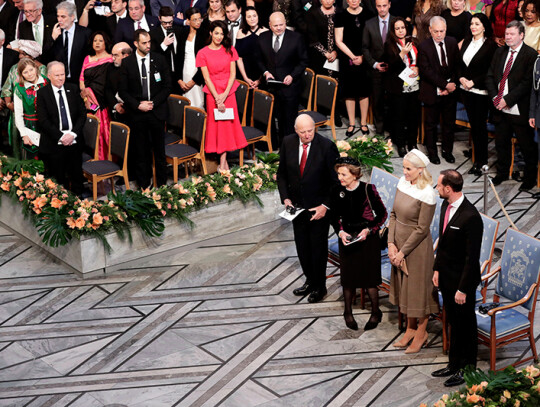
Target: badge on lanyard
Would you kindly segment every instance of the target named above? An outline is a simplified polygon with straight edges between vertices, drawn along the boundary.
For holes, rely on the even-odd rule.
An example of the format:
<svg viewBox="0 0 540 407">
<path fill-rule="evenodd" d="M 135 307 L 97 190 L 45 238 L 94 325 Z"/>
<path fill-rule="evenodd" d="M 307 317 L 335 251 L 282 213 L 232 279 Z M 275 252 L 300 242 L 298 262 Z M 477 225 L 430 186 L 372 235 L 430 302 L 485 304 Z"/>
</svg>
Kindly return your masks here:
<svg viewBox="0 0 540 407">
<path fill-rule="evenodd" d="M 161 81 L 161 77 L 159 72 L 157 72 L 154 74 L 155 80 L 156 82 L 160 82 Z"/>
</svg>

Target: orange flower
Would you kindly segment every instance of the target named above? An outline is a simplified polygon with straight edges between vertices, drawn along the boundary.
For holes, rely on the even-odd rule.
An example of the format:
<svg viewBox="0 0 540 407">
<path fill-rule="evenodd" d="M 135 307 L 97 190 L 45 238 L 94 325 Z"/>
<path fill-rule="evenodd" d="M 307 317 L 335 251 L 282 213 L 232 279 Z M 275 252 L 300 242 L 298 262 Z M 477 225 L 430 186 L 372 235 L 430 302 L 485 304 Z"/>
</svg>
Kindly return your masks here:
<svg viewBox="0 0 540 407">
<path fill-rule="evenodd" d="M 527 366 L 525 370 L 525 374 L 531 377 L 538 377 L 540 374 L 540 369 L 537 368 L 533 365 L 529 365 L 531 366 Z"/>
<path fill-rule="evenodd" d="M 38 197 L 31 203 L 34 205 L 34 209 L 41 209 L 47 202 L 47 198 L 43 197 Z"/>
<path fill-rule="evenodd" d="M 56 185 L 51 179 L 47 179 L 45 182 L 46 186 L 51 189 L 57 188 L 56 187 Z"/>
<path fill-rule="evenodd" d="M 471 395 L 467 395 L 466 400 L 468 403 L 472 403 L 472 404 L 480 402 L 480 401 L 484 399 L 480 396 L 476 394 L 469 394 Z"/>
<path fill-rule="evenodd" d="M 41 174 L 36 174 L 34 177 L 35 181 L 38 182 L 43 182 L 44 180 L 44 176 Z"/>
<path fill-rule="evenodd" d="M 207 191 L 209 198 L 213 201 L 215 201 L 216 197 L 216 193 L 213 187 L 208 184 L 207 187 Z"/>
<path fill-rule="evenodd" d="M 68 217 L 66 221 L 67 224 L 70 228 L 74 229 L 75 227 L 75 222 L 73 218 L 74 217 Z"/>
<path fill-rule="evenodd" d="M 83 228 L 85 224 L 85 220 L 81 218 L 78 218 L 75 222 L 75 227 L 79 228 L 77 229 L 81 229 Z"/>
<path fill-rule="evenodd" d="M 230 186 L 231 185 L 227 184 L 223 187 L 223 192 L 227 194 L 231 194 L 232 196 L 232 189 L 231 191 Z"/>
<path fill-rule="evenodd" d="M 180 207 L 183 209 L 187 208 L 186 207 L 186 203 L 187 204 L 186 200 L 182 198 L 182 199 L 179 200 Z"/>
<path fill-rule="evenodd" d="M 93 216 L 93 224 L 96 225 L 101 225 L 103 222 L 103 218 L 101 214 L 99 213 L 95 213 Z"/>
<path fill-rule="evenodd" d="M 51 201 L 51 206 L 54 208 L 58 209 L 62 207 L 63 203 L 64 202 L 57 198 L 53 198 Z"/>
<path fill-rule="evenodd" d="M 17 187 L 21 187 L 20 186 L 22 182 L 22 178 L 20 177 L 14 181 L 14 185 Z"/>
</svg>

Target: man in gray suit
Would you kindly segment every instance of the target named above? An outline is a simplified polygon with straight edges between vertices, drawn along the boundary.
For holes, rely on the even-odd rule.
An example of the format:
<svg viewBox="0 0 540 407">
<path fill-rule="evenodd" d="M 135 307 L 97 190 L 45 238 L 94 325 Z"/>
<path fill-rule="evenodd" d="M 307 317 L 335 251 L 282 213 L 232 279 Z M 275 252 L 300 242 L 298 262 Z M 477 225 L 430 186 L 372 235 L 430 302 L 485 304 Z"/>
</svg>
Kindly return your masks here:
<svg viewBox="0 0 540 407">
<path fill-rule="evenodd" d="M 385 102 L 384 98 L 383 75 L 387 68 L 387 64 L 381 61 L 384 50 L 384 43 L 389 33 L 392 18 L 389 13 L 390 5 L 390 0 L 376 0 L 375 3 L 377 11 L 377 16 L 367 21 L 364 29 L 362 45 L 365 63 L 372 68 L 370 71 L 372 79 L 373 90 L 371 102 L 376 130 L 376 135 L 383 136 Z"/>
</svg>

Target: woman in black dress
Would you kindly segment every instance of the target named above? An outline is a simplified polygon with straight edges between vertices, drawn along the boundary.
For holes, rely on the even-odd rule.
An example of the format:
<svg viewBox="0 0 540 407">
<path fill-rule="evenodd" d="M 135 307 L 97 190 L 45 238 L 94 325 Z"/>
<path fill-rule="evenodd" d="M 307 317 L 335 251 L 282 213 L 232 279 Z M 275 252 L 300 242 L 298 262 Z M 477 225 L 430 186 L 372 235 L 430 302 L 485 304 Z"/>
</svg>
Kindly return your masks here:
<svg viewBox="0 0 540 407">
<path fill-rule="evenodd" d="M 316 74 L 327 75 L 333 77 L 338 73 L 335 70 L 325 69 L 323 65 L 327 62 L 334 62 L 337 58 L 337 50 L 334 38 L 334 21 L 335 11 L 334 0 L 321 0 L 321 6 L 311 8 L 306 17 L 307 25 L 308 52 L 309 58 L 309 67 L 313 69 Z"/>
<path fill-rule="evenodd" d="M 257 60 L 258 48 L 258 36 L 268 29 L 260 25 L 257 10 L 251 6 L 246 7 L 245 16 L 242 20 L 241 26 L 236 38 L 236 43 L 235 47 L 239 56 L 237 63 L 238 69 L 244 80 L 251 88 L 257 88 L 259 84 L 262 73 L 258 66 Z"/>
<path fill-rule="evenodd" d="M 348 8 L 335 16 L 335 38 L 336 44 L 341 52 L 339 57 L 340 63 L 340 85 L 341 95 L 345 100 L 346 108 L 349 120 L 349 126 L 346 133 L 348 137 L 352 136 L 355 128 L 355 122 L 356 118 L 355 111 L 356 100 L 359 99 L 360 107 L 360 118 L 361 130 L 364 135 L 368 135 L 367 119 L 369 106 L 369 96 L 371 92 L 371 87 L 368 77 L 367 69 L 363 61 L 362 44 L 363 32 L 366 21 L 374 16 L 370 12 L 361 6 L 360 0 L 347 0 Z"/>
<path fill-rule="evenodd" d="M 466 0 L 448 0 L 446 4 L 448 8 L 443 11 L 440 16 L 446 20 L 447 28 L 446 35 L 455 38 L 460 47 L 462 42 L 468 33 L 468 29 L 471 15 L 466 9 Z"/>
<path fill-rule="evenodd" d="M 358 161 L 349 157 L 341 157 L 336 162 L 335 166 L 341 186 L 336 188 L 332 193 L 331 208 L 331 224 L 338 235 L 341 270 L 341 283 L 344 295 L 344 316 L 346 324 L 350 329 L 357 330 L 358 326 L 352 313 L 352 303 L 357 288 L 367 288 L 372 305 L 371 315 L 363 330 L 375 329 L 382 318 L 382 313 L 379 308 L 378 301 L 378 286 L 381 282 L 381 262 L 379 230 L 387 218 L 387 211 L 374 185 L 368 184 L 360 181 L 361 169 Z M 357 237 L 358 241 L 348 244 L 350 240 Z"/>
</svg>

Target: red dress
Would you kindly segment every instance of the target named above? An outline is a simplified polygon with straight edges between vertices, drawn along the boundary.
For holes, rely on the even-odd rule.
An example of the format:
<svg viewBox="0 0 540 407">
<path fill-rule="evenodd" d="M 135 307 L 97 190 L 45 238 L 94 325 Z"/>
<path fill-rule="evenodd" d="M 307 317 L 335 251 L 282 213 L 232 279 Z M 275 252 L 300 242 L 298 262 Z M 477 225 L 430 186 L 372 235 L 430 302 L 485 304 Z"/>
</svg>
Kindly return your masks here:
<svg viewBox="0 0 540 407">
<path fill-rule="evenodd" d="M 225 101 L 226 108 L 232 108 L 234 113 L 234 120 L 214 121 L 214 109 L 217 108 L 214 98 L 205 84 L 203 90 L 206 94 L 207 122 L 206 132 L 205 151 L 208 153 L 216 153 L 220 154 L 227 151 L 232 151 L 244 148 L 247 144 L 239 119 L 236 101 L 235 92 L 239 83 L 235 81 Z M 207 67 L 210 78 L 218 94 L 224 93 L 230 77 L 230 62 L 238 60 L 237 51 L 232 47 L 232 55 L 228 53 L 223 46 L 217 50 L 213 50 L 206 46 L 197 53 L 196 62 L 197 67 Z"/>
</svg>

